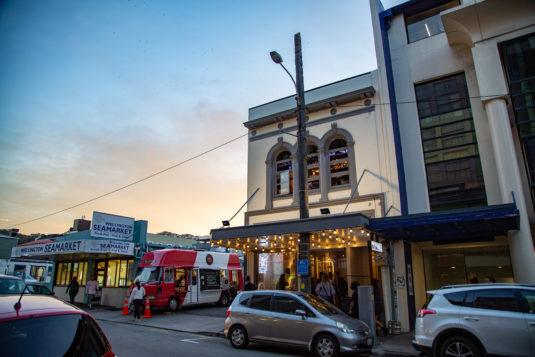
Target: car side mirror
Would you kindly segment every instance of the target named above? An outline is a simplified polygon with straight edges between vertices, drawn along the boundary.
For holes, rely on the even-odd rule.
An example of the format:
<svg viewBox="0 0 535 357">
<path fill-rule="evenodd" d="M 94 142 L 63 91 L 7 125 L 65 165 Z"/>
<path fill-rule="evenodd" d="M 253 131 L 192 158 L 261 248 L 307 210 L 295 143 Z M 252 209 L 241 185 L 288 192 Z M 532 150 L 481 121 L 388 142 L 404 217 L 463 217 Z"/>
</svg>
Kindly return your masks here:
<svg viewBox="0 0 535 357">
<path fill-rule="evenodd" d="M 306 311 L 301 309 L 297 309 L 295 312 L 296 315 L 300 315 L 301 316 L 304 321 L 306 316 Z"/>
</svg>

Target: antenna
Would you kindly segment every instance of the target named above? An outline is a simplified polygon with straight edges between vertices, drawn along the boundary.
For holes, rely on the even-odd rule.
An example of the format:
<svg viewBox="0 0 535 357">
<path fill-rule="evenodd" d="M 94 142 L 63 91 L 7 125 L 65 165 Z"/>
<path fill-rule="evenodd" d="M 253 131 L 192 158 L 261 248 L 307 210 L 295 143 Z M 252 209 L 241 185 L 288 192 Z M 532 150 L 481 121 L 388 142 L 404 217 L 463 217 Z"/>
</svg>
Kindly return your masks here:
<svg viewBox="0 0 535 357">
<path fill-rule="evenodd" d="M 21 303 L 20 302 L 27 288 L 27 285 L 26 282 L 23 290 L 18 300 L 14 305 L 15 310 L 17 311 L 17 315 L 21 307 Z"/>
</svg>

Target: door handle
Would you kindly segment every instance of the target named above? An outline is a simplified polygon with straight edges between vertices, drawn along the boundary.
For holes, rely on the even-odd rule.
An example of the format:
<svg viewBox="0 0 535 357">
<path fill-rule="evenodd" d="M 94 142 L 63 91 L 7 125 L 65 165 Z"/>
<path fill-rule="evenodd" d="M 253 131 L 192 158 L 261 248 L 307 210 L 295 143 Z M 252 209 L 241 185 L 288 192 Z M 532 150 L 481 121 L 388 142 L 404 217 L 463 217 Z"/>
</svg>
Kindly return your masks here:
<svg viewBox="0 0 535 357">
<path fill-rule="evenodd" d="M 478 321 L 481 320 L 477 317 L 471 316 L 466 316 L 465 315 L 464 320 L 473 321 Z"/>
</svg>

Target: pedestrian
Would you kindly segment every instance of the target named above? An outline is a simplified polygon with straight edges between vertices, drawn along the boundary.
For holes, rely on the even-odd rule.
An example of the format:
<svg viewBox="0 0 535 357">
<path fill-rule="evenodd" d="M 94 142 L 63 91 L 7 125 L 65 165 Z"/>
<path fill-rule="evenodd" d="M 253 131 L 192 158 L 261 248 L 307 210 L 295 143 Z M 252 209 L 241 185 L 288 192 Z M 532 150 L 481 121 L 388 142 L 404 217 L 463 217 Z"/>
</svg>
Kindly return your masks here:
<svg viewBox="0 0 535 357">
<path fill-rule="evenodd" d="M 317 285 L 315 290 L 316 294 L 325 300 L 330 302 L 331 303 L 335 302 L 334 301 L 335 291 L 329 279 L 327 274 L 323 274 L 322 277 L 322 281 Z"/>
<path fill-rule="evenodd" d="M 285 273 L 281 274 L 279 279 L 277 283 L 277 290 L 286 290 L 287 285 L 288 287 L 288 282 L 287 282 L 285 274 L 283 274 Z"/>
<path fill-rule="evenodd" d="M 136 279 L 135 283 L 136 287 L 133 288 L 131 293 L 129 302 L 134 304 L 134 317 L 133 321 L 140 321 L 141 317 L 141 312 L 143 305 L 143 301 L 145 297 L 145 288 L 140 285 L 140 281 Z"/>
<path fill-rule="evenodd" d="M 246 276 L 246 282 L 244 286 L 244 291 L 247 291 L 256 290 L 256 286 L 251 282 L 251 280 L 250 276 Z"/>
<path fill-rule="evenodd" d="M 333 285 L 335 292 L 335 303 L 340 309 L 342 306 L 342 298 L 346 297 L 347 296 L 348 288 L 347 283 L 343 277 L 342 277 L 338 271 L 336 271 L 334 275 Z"/>
<path fill-rule="evenodd" d="M 484 283 L 494 283 L 496 282 L 494 277 L 490 276 L 485 276 L 484 279 Z"/>
<path fill-rule="evenodd" d="M 358 296 L 358 288 L 360 284 L 355 281 L 351 283 L 351 289 L 353 290 L 349 312 L 350 316 L 351 316 L 358 319 L 359 317 Z"/>
<path fill-rule="evenodd" d="M 375 312 L 375 317 L 376 329 L 382 331 L 386 336 L 386 328 L 384 324 L 382 323 L 381 319 L 381 315 L 383 311 L 384 308 L 383 301 L 380 295 L 379 286 L 379 281 L 376 279 L 371 279 L 371 284 L 372 282 L 374 300 Z"/>
<path fill-rule="evenodd" d="M 92 276 L 90 281 L 86 283 L 86 293 L 88 296 L 88 308 L 92 310 L 92 304 L 96 294 L 99 289 L 98 283 L 94 276 Z"/>
<path fill-rule="evenodd" d="M 73 304 L 75 303 L 75 296 L 77 295 L 79 288 L 79 284 L 75 275 L 69 283 L 67 287 L 66 293 L 68 293 L 70 298 L 70 303 Z"/>
</svg>

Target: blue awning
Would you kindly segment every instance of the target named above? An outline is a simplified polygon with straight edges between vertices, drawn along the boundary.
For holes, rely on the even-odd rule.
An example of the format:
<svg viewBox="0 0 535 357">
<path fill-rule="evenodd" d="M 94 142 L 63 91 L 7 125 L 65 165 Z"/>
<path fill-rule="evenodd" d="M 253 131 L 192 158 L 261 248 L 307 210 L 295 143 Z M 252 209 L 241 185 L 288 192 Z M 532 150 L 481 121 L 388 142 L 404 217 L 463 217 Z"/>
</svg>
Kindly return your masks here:
<svg viewBox="0 0 535 357">
<path fill-rule="evenodd" d="M 466 242 L 491 239 L 498 235 L 505 235 L 508 230 L 519 230 L 519 213 L 515 203 L 508 204 L 433 212 L 400 216 L 371 219 L 366 228 L 381 237 L 388 240 L 429 241 L 444 243 Z"/>
</svg>

